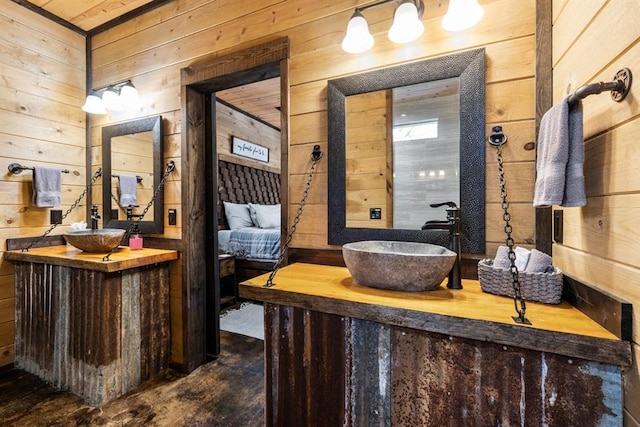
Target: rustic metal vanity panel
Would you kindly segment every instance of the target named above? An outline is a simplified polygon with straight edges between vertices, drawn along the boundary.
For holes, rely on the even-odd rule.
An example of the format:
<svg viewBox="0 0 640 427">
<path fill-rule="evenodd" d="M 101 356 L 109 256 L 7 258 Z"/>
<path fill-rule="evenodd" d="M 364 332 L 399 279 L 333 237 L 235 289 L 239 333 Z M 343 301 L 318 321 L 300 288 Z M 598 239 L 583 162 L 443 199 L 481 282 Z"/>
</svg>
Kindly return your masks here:
<svg viewBox="0 0 640 427">
<path fill-rule="evenodd" d="M 605 397 L 613 386 L 621 390 L 621 372 L 619 367 L 567 357 L 551 353 L 533 351 L 411 329 L 393 327 L 391 333 L 392 362 L 391 387 L 394 391 L 392 399 L 392 425 L 499 425 L 608 426 L 623 425 L 622 393 L 615 399 Z"/>
<path fill-rule="evenodd" d="M 344 317 L 316 312 L 303 309 L 265 303 L 265 357 L 267 369 L 265 378 L 266 390 L 266 421 L 268 426 L 289 426 L 298 425 L 337 426 L 342 425 L 345 418 L 345 389 L 346 385 L 345 346 L 345 334 L 348 327 Z"/>
<path fill-rule="evenodd" d="M 357 319 L 350 319 L 351 330 L 349 344 L 350 344 L 351 370 L 349 377 L 349 417 L 348 424 L 356 426 L 388 426 L 391 422 L 391 367 L 391 353 L 390 326 L 383 324 Z"/>
<path fill-rule="evenodd" d="M 105 272 L 30 262 L 16 262 L 16 366 L 38 376 L 59 388 L 68 390 L 80 396 L 90 405 L 99 406 L 127 392 L 162 370 L 168 368 L 169 354 L 169 274 L 167 262 L 115 272 Z"/>
</svg>

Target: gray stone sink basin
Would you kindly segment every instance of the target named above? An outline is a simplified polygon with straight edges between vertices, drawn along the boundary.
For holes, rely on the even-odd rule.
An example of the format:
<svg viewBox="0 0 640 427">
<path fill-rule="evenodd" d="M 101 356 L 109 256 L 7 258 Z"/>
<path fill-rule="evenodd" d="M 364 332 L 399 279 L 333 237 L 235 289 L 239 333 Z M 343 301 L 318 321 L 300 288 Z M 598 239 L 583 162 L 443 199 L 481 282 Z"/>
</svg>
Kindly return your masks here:
<svg viewBox="0 0 640 427">
<path fill-rule="evenodd" d="M 404 291 L 413 292 L 434 290 L 438 288 L 453 266 L 456 258 L 456 253 L 441 246 L 426 243 L 385 241 L 362 241 L 344 244 L 342 250 L 345 263 L 356 283 L 366 286 L 397 291 Z"/>
<path fill-rule="evenodd" d="M 86 252 L 92 252 L 96 253 L 107 252 L 119 246 L 122 240 L 126 230 L 122 229 L 85 229 L 83 230 L 71 230 L 64 233 L 63 236 L 67 243 Z"/>
</svg>

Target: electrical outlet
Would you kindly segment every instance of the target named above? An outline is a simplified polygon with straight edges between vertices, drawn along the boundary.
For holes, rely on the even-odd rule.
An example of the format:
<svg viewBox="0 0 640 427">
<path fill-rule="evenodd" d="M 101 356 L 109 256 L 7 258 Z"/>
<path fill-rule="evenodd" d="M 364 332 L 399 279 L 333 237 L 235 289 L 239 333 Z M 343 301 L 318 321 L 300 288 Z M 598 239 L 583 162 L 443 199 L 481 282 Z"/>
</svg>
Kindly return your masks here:
<svg viewBox="0 0 640 427">
<path fill-rule="evenodd" d="M 381 219 L 381 208 L 370 208 L 370 219 L 379 220 Z"/>
<path fill-rule="evenodd" d="M 62 211 L 60 210 L 51 210 L 50 213 L 50 224 L 62 224 Z"/>
<path fill-rule="evenodd" d="M 553 237 L 555 242 L 559 243 L 563 243 L 563 210 L 553 210 Z"/>
<path fill-rule="evenodd" d="M 168 224 L 171 225 L 176 225 L 177 223 L 177 214 L 176 209 L 169 209 L 168 212 Z"/>
</svg>

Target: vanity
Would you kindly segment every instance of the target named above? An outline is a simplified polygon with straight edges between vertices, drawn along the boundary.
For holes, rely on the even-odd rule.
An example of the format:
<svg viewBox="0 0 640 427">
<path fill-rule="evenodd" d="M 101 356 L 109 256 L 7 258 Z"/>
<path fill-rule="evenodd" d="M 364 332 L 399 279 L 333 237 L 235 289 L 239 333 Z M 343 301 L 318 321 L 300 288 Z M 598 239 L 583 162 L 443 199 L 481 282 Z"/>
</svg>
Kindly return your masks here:
<svg viewBox="0 0 640 427">
<path fill-rule="evenodd" d="M 31 248 L 27 251 L 16 250 L 4 252 L 4 258 L 15 264 L 16 313 L 15 366 L 36 375 L 59 389 L 68 390 L 84 399 L 89 405 L 100 406 L 126 393 L 168 367 L 170 356 L 169 281 L 169 262 L 178 258 L 178 251 L 146 248 L 132 252 L 128 247 L 121 247 L 111 254 L 108 261 L 103 261 L 104 253 L 87 253 L 68 245 Z"/>
<path fill-rule="evenodd" d="M 265 288 L 266 274 L 240 284 L 240 297 L 263 301 L 265 310 L 266 425 L 451 425 L 623 425 L 623 369 L 631 365 L 631 346 L 565 301 L 556 306 L 528 302 L 526 316 L 533 325 L 516 324 L 511 317 L 515 315 L 514 300 L 482 292 L 476 280 L 463 280 L 464 290 L 451 290 L 442 285 L 435 291 L 411 293 L 364 287 L 355 283 L 347 268 L 299 263 L 281 268 L 273 281 L 276 286 Z"/>
</svg>

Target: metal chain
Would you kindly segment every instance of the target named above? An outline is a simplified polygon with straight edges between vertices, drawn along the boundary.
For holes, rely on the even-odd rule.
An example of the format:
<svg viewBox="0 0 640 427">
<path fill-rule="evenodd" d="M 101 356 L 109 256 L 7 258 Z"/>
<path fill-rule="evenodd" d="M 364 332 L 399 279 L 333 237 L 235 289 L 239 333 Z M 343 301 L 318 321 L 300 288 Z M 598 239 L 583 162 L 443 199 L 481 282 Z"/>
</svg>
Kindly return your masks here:
<svg viewBox="0 0 640 427">
<path fill-rule="evenodd" d="M 500 183 L 500 187 L 501 205 L 504 212 L 503 217 L 505 224 L 504 229 L 506 236 L 506 243 L 508 247 L 508 256 L 511 263 L 510 269 L 512 277 L 512 282 L 514 293 L 513 297 L 515 309 L 519 316 L 513 316 L 514 322 L 526 324 L 532 324 L 525 318 L 526 308 L 526 301 L 522 295 L 518 269 L 515 263 L 516 257 L 514 250 L 514 240 L 512 236 L 513 229 L 510 223 L 511 218 L 508 210 L 509 206 L 507 199 L 506 183 L 504 173 L 504 169 L 502 153 L 502 146 L 504 142 L 497 144 L 497 154 L 498 172 Z"/>
<path fill-rule="evenodd" d="M 93 185 L 98 177 L 102 175 L 101 168 L 98 168 L 94 174 L 89 184 L 85 188 L 78 198 L 62 216 L 61 218 L 62 222 L 69 214 L 73 209 L 75 209 L 80 202 L 85 196 L 88 191 Z M 22 249 L 23 252 L 28 250 L 38 243 L 53 231 L 53 230 L 60 224 L 56 223 L 51 225 L 49 229 L 44 232 L 43 235 L 38 238 L 32 242 L 25 248 Z"/>
<path fill-rule="evenodd" d="M 318 145 L 316 145 L 311 156 L 312 162 L 306 184 L 297 211 L 296 215 L 293 221 L 288 235 L 284 245 L 281 249 L 280 255 L 271 272 L 266 283 L 263 287 L 270 287 L 274 286 L 273 279 L 280 268 L 285 255 L 291 242 L 302 213 L 312 182 L 315 172 L 316 163 L 322 158 L 322 154 Z"/>
<path fill-rule="evenodd" d="M 150 200 L 143 211 L 131 225 L 123 237 L 123 241 L 125 241 L 130 237 L 133 230 L 138 230 L 139 223 L 144 217 L 154 202 L 159 192 L 163 187 L 166 180 L 169 174 L 175 170 L 175 163 L 171 160 L 167 165 L 164 173 L 158 186 L 155 190 Z M 111 254 L 116 251 L 118 247 L 112 249 L 103 257 L 103 261 L 108 261 Z"/>
</svg>

